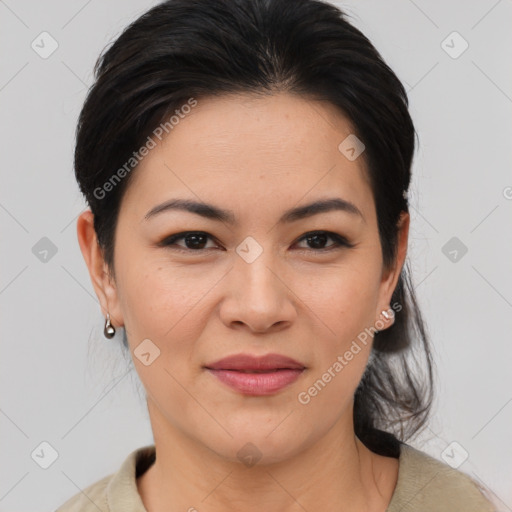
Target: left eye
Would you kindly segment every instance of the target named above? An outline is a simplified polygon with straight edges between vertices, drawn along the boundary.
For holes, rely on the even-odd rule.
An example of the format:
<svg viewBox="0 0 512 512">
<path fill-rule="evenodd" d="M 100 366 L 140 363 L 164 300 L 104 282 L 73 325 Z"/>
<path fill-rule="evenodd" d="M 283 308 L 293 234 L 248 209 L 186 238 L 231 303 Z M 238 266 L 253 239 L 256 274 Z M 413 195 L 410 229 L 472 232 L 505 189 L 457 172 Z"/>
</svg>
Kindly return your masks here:
<svg viewBox="0 0 512 512">
<path fill-rule="evenodd" d="M 325 251 L 334 249 L 345 246 L 346 247 L 352 247 L 345 238 L 335 233 L 324 231 L 317 231 L 308 233 L 302 237 L 298 240 L 304 240 L 308 243 L 313 245 L 316 249 Z M 328 238 L 334 239 L 334 244 L 333 244 L 327 248 L 317 246 L 323 245 Z"/>
<path fill-rule="evenodd" d="M 191 252 L 199 252 L 204 249 L 208 239 L 212 239 L 210 234 L 203 232 L 182 232 L 168 237 L 158 244 L 159 246 L 168 247 L 175 245 L 178 251 Z M 307 233 L 300 238 L 299 242 L 304 240 L 307 244 L 312 244 L 313 248 L 306 248 L 306 250 L 312 250 L 315 252 L 328 251 L 345 246 L 346 247 L 353 247 L 344 237 L 335 233 L 326 231 L 315 231 Z M 326 248 L 322 247 L 330 237 L 335 242 Z M 181 245 L 174 243 L 181 239 L 185 240 L 185 248 Z"/>
</svg>

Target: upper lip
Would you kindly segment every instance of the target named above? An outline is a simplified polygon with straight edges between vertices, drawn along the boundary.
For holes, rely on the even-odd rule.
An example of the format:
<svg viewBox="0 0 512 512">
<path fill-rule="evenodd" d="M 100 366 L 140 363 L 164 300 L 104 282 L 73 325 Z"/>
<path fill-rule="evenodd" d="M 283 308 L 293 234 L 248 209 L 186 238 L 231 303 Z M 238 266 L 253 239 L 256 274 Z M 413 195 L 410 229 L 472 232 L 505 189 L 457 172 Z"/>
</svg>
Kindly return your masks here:
<svg viewBox="0 0 512 512">
<path fill-rule="evenodd" d="M 274 353 L 261 356 L 255 356 L 248 354 L 236 354 L 221 359 L 213 363 L 205 365 L 206 368 L 220 370 L 264 370 L 287 369 L 305 369 L 304 365 L 289 357 Z"/>
</svg>

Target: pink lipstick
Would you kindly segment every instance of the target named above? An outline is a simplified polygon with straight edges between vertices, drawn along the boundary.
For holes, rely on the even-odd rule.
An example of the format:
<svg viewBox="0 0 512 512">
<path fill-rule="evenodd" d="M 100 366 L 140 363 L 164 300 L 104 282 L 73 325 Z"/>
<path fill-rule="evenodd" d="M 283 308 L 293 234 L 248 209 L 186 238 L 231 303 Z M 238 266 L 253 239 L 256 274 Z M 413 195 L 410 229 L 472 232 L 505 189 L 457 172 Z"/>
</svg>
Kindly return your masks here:
<svg viewBox="0 0 512 512">
<path fill-rule="evenodd" d="M 274 394 L 298 379 L 306 367 L 302 364 L 286 356 L 278 354 L 268 354 L 264 356 L 254 356 L 247 354 L 236 354 L 204 366 L 222 382 L 240 393 L 254 396 Z"/>
</svg>

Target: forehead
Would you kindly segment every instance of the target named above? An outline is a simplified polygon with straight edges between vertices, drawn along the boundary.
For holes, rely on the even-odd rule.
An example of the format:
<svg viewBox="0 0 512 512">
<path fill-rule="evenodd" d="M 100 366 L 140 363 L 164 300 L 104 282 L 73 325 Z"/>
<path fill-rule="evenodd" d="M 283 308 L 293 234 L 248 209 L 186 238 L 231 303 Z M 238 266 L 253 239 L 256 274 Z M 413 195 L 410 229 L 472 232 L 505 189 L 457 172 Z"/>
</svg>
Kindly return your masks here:
<svg viewBox="0 0 512 512">
<path fill-rule="evenodd" d="M 157 144 L 141 161 L 135 170 L 123 202 L 131 206 L 130 210 L 142 215 L 155 204 L 176 197 L 182 197 L 216 203 L 229 201 L 233 209 L 252 204 L 254 208 L 275 207 L 283 203 L 309 202 L 319 197 L 337 195 L 358 204 L 360 210 L 371 209 L 373 201 L 363 158 L 349 160 L 339 148 L 340 144 L 354 132 L 351 123 L 331 104 L 289 94 L 280 93 L 266 96 L 239 94 L 197 100 L 197 105 L 175 119 L 172 129 L 160 141 L 153 137 Z"/>
</svg>

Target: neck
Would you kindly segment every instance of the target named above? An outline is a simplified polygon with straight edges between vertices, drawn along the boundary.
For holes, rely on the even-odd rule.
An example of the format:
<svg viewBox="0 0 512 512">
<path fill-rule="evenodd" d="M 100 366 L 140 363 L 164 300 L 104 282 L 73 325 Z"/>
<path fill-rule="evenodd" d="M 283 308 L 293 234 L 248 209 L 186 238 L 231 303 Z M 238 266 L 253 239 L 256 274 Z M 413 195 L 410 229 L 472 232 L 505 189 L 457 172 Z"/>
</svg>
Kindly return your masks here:
<svg viewBox="0 0 512 512">
<path fill-rule="evenodd" d="M 291 512 L 320 510 L 343 512 L 384 512 L 391 499 L 396 484 L 398 472 L 398 459 L 378 455 L 370 451 L 354 434 L 351 414 L 346 414 L 321 438 L 283 460 L 266 464 L 258 463 L 249 467 L 238 461 L 228 460 L 171 425 L 161 417 L 148 400 L 148 406 L 152 411 L 151 417 L 156 449 L 156 461 L 137 481 L 138 489 L 147 512 L 169 512 L 188 511 L 231 512 L 246 511 Z"/>
</svg>

